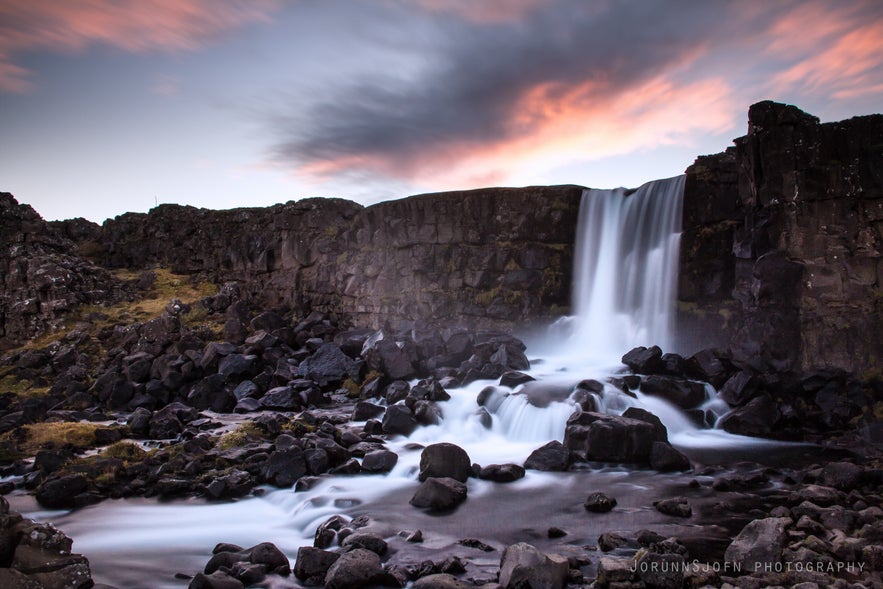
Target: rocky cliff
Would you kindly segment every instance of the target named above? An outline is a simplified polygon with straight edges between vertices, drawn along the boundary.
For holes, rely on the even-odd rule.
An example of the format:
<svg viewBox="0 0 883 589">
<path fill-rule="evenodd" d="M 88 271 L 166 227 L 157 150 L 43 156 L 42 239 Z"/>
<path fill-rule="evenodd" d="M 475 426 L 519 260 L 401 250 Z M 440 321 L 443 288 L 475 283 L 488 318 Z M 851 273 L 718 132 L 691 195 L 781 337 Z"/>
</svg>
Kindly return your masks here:
<svg viewBox="0 0 883 589">
<path fill-rule="evenodd" d="M 23 342 L 52 330 L 63 315 L 80 305 L 101 303 L 119 299 L 126 293 L 123 285 L 112 277 L 109 272 L 79 255 L 77 245 L 71 240 L 53 231 L 30 206 L 18 204 L 10 193 L 0 193 L 0 349 Z"/>
<path fill-rule="evenodd" d="M 839 368 L 867 373 L 877 372 L 883 343 L 883 181 L 883 115 L 872 115 L 826 124 L 794 107 L 766 101 L 750 107 L 748 135 L 735 140 L 735 146 L 720 154 L 701 157 L 687 170 L 679 295 L 680 322 L 685 341 L 702 345 L 713 343 L 730 346 L 736 357 L 782 369 Z"/>
<path fill-rule="evenodd" d="M 163 204 L 148 214 L 127 214 L 105 222 L 97 244 L 102 262 L 109 267 L 144 268 L 160 264 L 182 273 L 205 273 L 218 282 L 235 280 L 256 301 L 269 307 L 286 306 L 303 311 L 318 310 L 345 316 L 357 325 L 378 327 L 387 322 L 421 319 L 436 322 L 481 326 L 519 325 L 565 312 L 568 307 L 575 226 L 582 188 L 574 186 L 499 188 L 416 196 L 366 207 L 339 199 L 310 199 L 262 209 L 212 211 Z"/>
</svg>

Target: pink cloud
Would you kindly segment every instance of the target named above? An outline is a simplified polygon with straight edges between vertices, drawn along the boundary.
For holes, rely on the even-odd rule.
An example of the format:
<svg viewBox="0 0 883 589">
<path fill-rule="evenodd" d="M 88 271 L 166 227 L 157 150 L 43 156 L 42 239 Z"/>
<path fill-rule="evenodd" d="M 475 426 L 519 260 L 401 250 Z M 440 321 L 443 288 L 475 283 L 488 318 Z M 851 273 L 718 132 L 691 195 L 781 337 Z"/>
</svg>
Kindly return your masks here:
<svg viewBox="0 0 883 589">
<path fill-rule="evenodd" d="M 327 181 L 339 175 L 361 170 L 442 190 L 497 184 L 528 183 L 554 167 L 673 144 L 687 144 L 696 133 L 718 133 L 736 129 L 734 114 L 741 111 L 733 89 L 719 77 L 680 85 L 663 74 L 628 88 L 615 92 L 605 80 L 593 80 L 574 85 L 544 84 L 533 87 L 523 94 L 509 114 L 510 139 L 476 144 L 465 141 L 446 144 L 442 147 L 427 145 L 425 149 L 402 158 L 390 158 L 384 154 L 363 153 L 312 162 L 299 168 L 298 175 L 302 180 Z"/>
<path fill-rule="evenodd" d="M 26 2 L 3 0 L 0 4 L 0 91 L 22 93 L 32 89 L 33 82 L 29 73 L 15 62 L 17 56 L 30 51 L 49 51 L 64 52 L 81 51 L 92 45 L 103 44 L 134 52 L 193 50 L 221 34 L 244 24 L 266 20 L 270 12 L 277 4 L 277 0 L 121 0 L 83 0 L 76 2 L 65 0 L 45 0 Z"/>
<path fill-rule="evenodd" d="M 880 76 L 883 72 L 883 21 L 878 12 L 868 11 L 868 15 L 861 11 L 862 4 L 831 5 L 815 2 L 797 7 L 771 27 L 770 34 L 774 40 L 767 49 L 767 54 L 787 59 L 791 64 L 775 76 L 771 84 L 774 93 L 779 94 L 795 90 L 826 95 L 834 99 L 846 99 L 881 92 Z"/>
</svg>

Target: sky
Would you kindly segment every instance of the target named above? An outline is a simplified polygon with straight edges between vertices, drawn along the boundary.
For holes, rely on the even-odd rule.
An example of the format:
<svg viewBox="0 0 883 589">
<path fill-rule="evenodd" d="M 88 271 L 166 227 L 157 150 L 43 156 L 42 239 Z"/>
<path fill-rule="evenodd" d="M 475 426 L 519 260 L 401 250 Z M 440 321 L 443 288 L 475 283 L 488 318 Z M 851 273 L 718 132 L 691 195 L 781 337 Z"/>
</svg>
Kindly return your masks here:
<svg viewBox="0 0 883 589">
<path fill-rule="evenodd" d="M 176 203 L 215 209 L 267 205 L 310 197 L 342 197 L 365 204 L 427 192 L 495 186 L 574 184 L 595 187 L 637 186 L 649 180 L 681 174 L 697 155 L 720 152 L 747 131 L 747 106 L 766 98 L 796 105 L 828 122 L 882 111 L 883 101 L 883 1 L 847 0 L 307 0 L 0 0 L 0 191 L 9 191 L 48 220 L 82 217 L 98 222 L 129 211 L 144 212 L 161 203 Z"/>
</svg>

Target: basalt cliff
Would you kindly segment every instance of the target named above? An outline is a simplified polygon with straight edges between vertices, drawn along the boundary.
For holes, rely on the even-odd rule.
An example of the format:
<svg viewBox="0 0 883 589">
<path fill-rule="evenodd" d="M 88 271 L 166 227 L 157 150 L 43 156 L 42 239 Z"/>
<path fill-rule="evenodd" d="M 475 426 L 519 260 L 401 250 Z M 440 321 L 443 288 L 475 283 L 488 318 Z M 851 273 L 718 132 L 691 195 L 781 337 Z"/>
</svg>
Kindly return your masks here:
<svg viewBox="0 0 883 589">
<path fill-rule="evenodd" d="M 0 337 L 7 348 L 54 330 L 74 306 L 119 301 L 131 296 L 134 285 L 118 278 L 120 269 L 139 271 L 160 267 L 220 284 L 235 283 L 239 292 L 257 306 L 323 312 L 355 326 L 378 327 L 412 321 L 490 327 L 521 328 L 568 313 L 576 222 L 582 188 L 577 186 L 486 189 L 422 195 L 365 207 L 340 199 L 309 199 L 268 207 L 216 211 L 164 204 L 145 214 L 129 213 L 97 225 L 81 220 L 48 223 L 8 194 L 0 195 L 2 222 Z M 748 133 L 723 153 L 699 157 L 686 173 L 680 271 L 678 329 L 685 353 L 712 345 L 731 348 L 737 358 L 776 370 L 834 368 L 866 374 L 877 372 L 883 337 L 883 258 L 883 115 L 872 115 L 826 124 L 792 106 L 763 101 L 750 107 Z"/>
</svg>

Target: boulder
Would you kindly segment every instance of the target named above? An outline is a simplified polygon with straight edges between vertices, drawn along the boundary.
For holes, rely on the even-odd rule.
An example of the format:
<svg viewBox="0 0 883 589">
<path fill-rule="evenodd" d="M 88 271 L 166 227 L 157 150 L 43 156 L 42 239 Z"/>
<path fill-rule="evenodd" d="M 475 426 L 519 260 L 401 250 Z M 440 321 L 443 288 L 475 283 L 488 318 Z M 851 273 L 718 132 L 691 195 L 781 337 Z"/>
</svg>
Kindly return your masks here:
<svg viewBox="0 0 883 589">
<path fill-rule="evenodd" d="M 321 387 L 342 382 L 347 378 L 353 378 L 357 376 L 358 366 L 355 361 L 341 350 L 339 346 L 333 343 L 324 343 L 314 352 L 312 356 L 304 360 L 298 367 L 298 374 L 315 382 Z"/>
<path fill-rule="evenodd" d="M 385 555 L 388 550 L 388 544 L 383 538 L 376 534 L 365 532 L 357 532 L 348 535 L 341 543 L 341 546 L 345 548 L 361 548 L 375 553 L 379 556 Z"/>
<path fill-rule="evenodd" d="M 456 479 L 446 477 L 442 478 L 433 477 L 423 481 L 410 501 L 411 505 L 420 508 L 426 508 L 431 511 L 442 511 L 454 508 L 467 499 L 467 486 Z"/>
<path fill-rule="evenodd" d="M 575 413 L 568 420 L 565 432 L 564 445 L 578 458 L 585 461 L 623 462 L 648 464 L 653 441 L 667 441 L 660 438 L 657 428 L 652 424 L 641 420 L 590 412 Z"/>
<path fill-rule="evenodd" d="M 685 471 L 690 470 L 692 466 L 689 458 L 666 442 L 654 441 L 652 445 L 649 460 L 651 468 L 662 472 Z"/>
<path fill-rule="evenodd" d="M 385 434 L 394 435 L 403 435 L 408 436 L 417 428 L 418 422 L 410 409 L 401 403 L 388 407 L 382 421 L 382 429 Z"/>
<path fill-rule="evenodd" d="M 379 449 L 365 454 L 362 464 L 362 471 L 372 473 L 382 473 L 391 471 L 395 466 L 398 460 L 398 455 L 391 451 L 384 449 Z"/>
<path fill-rule="evenodd" d="M 450 574 L 442 573 L 438 573 L 420 577 L 412 586 L 413 589 L 470 589 L 475 586 L 465 582 Z"/>
<path fill-rule="evenodd" d="M 298 549 L 294 569 L 294 574 L 304 585 L 311 586 L 322 585 L 331 566 L 340 558 L 341 554 L 337 552 L 332 552 L 309 546 L 303 546 Z"/>
<path fill-rule="evenodd" d="M 359 589 L 371 585 L 379 576 L 383 574 L 383 570 L 379 556 L 373 552 L 357 548 L 351 551 L 342 554 L 329 568 L 324 580 L 325 589 Z"/>
<path fill-rule="evenodd" d="M 682 409 L 690 409 L 699 405 L 706 400 L 705 386 L 700 383 L 672 377 L 659 375 L 651 375 L 642 379 L 640 390 L 645 394 L 661 398 Z"/>
<path fill-rule="evenodd" d="M 596 492 L 589 495 L 584 504 L 584 508 L 588 511 L 596 513 L 605 513 L 611 511 L 617 504 L 616 499 L 600 492 Z"/>
<path fill-rule="evenodd" d="M 783 549 L 787 538 L 786 530 L 791 523 L 791 518 L 766 518 L 749 522 L 736 537 L 727 548 L 725 554 L 725 561 L 741 565 L 745 570 L 754 571 L 759 566 L 768 565 L 774 565 L 781 562 Z"/>
<path fill-rule="evenodd" d="M 270 454 L 263 472 L 264 480 L 273 485 L 284 488 L 290 487 L 301 477 L 308 473 L 307 466 L 303 450 L 298 447 L 292 447 L 282 450 L 277 450 Z"/>
<path fill-rule="evenodd" d="M 778 406 L 768 395 L 761 395 L 754 398 L 745 405 L 735 408 L 721 418 L 718 426 L 731 433 L 749 436 L 768 436 L 772 434 L 781 416 Z"/>
<path fill-rule="evenodd" d="M 621 359 L 623 364 L 625 364 L 635 372 L 642 374 L 653 374 L 662 372 L 665 368 L 665 364 L 662 359 L 662 350 L 657 346 L 653 346 L 649 348 L 643 346 L 639 346 L 626 353 Z"/>
<path fill-rule="evenodd" d="M 509 463 L 507 464 L 494 464 L 482 467 L 478 475 L 479 479 L 490 480 L 494 482 L 503 483 L 511 482 L 525 477 L 525 469 L 518 465 Z"/>
<path fill-rule="evenodd" d="M 35 498 L 42 506 L 54 509 L 58 509 L 74 507 L 76 503 L 76 496 L 87 491 L 89 487 L 88 479 L 83 474 L 71 474 L 55 478 L 51 478 L 42 483 L 36 490 Z"/>
<path fill-rule="evenodd" d="M 533 589 L 566 589 L 569 573 L 569 566 L 566 558 L 558 555 L 546 555 L 533 546 L 525 543 L 519 543 L 506 547 L 501 558 L 499 582 L 504 589 L 517 589 L 529 587 Z"/>
<path fill-rule="evenodd" d="M 416 371 L 411 359 L 405 350 L 399 346 L 391 335 L 382 331 L 376 333 L 367 339 L 362 351 L 362 356 L 366 359 L 369 369 L 381 371 L 391 380 L 407 380 L 416 376 Z"/>
<path fill-rule="evenodd" d="M 719 397 L 731 406 L 736 406 L 743 405 L 753 398 L 757 391 L 759 384 L 758 379 L 746 371 L 739 371 L 732 375 L 724 384 L 719 393 Z"/>
<path fill-rule="evenodd" d="M 524 468 L 528 469 L 551 472 L 561 472 L 566 471 L 571 467 L 572 460 L 570 451 L 560 441 L 554 440 L 535 450 L 529 455 L 524 464 Z"/>
<path fill-rule="evenodd" d="M 450 443 L 443 443 L 431 444 L 422 450 L 420 461 L 419 481 L 424 481 L 432 477 L 444 477 L 451 478 L 465 483 L 472 473 L 472 463 L 467 453 L 460 447 Z"/>
<path fill-rule="evenodd" d="M 688 501 L 682 497 L 676 497 L 655 501 L 653 504 L 656 509 L 661 513 L 672 516 L 686 518 L 690 517 L 692 514 L 692 509 Z"/>
</svg>

